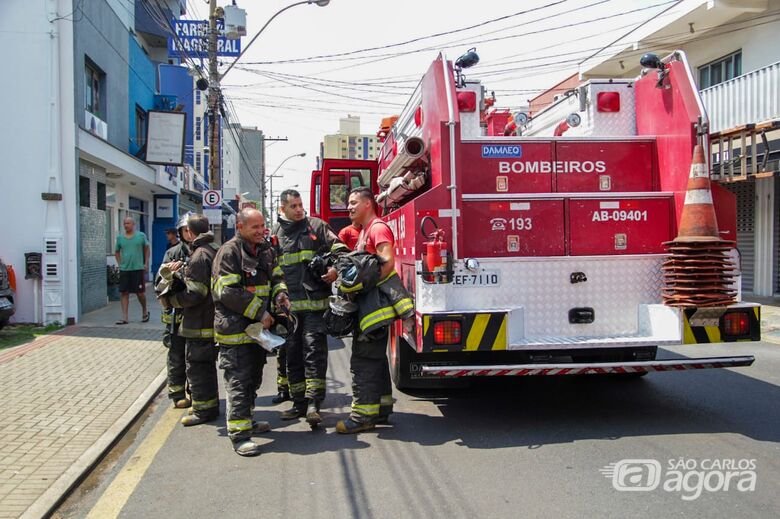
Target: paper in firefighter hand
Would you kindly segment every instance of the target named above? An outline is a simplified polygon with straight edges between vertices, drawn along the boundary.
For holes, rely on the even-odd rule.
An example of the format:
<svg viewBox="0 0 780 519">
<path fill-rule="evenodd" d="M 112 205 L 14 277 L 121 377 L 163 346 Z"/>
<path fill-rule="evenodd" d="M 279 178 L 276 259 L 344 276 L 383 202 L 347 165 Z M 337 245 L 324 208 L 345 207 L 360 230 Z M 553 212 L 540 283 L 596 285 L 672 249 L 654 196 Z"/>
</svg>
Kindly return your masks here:
<svg viewBox="0 0 780 519">
<path fill-rule="evenodd" d="M 265 329 L 263 327 L 262 323 L 252 323 L 245 329 L 245 333 L 256 342 L 264 349 L 272 353 L 274 352 L 285 343 L 285 339 L 276 335 Z"/>
</svg>

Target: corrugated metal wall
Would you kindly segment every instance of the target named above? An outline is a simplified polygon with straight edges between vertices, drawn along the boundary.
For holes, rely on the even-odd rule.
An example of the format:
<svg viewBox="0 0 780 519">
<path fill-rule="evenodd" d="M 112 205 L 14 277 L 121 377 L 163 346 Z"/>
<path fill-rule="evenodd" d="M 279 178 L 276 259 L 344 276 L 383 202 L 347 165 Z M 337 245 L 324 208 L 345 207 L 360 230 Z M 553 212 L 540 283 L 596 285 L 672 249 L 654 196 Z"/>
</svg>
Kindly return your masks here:
<svg viewBox="0 0 780 519">
<path fill-rule="evenodd" d="M 742 293 L 752 293 L 754 281 L 755 249 L 755 183 L 753 179 L 749 179 L 733 183 L 722 184 L 722 186 L 734 193 L 737 198 L 737 247 L 740 253 L 742 276 Z"/>
<path fill-rule="evenodd" d="M 749 123 L 756 123 L 780 116 L 780 61 L 764 68 L 758 69 L 701 91 L 701 96 L 710 119 L 710 132 L 716 132 Z"/>
</svg>

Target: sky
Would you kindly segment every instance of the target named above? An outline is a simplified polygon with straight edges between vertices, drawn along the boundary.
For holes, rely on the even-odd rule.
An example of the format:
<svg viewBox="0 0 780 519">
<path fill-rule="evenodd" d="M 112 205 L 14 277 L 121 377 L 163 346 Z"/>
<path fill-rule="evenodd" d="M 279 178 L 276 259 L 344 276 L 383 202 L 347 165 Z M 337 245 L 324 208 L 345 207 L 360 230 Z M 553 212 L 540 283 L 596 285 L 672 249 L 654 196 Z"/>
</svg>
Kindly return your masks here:
<svg viewBox="0 0 780 519">
<path fill-rule="evenodd" d="M 674 4 L 674 0 L 483 0 L 475 2 L 456 0 L 332 0 L 328 6 L 304 5 L 291 8 L 274 19 L 222 82 L 223 92 L 242 125 L 260 128 L 268 137 L 288 137 L 288 142 L 267 143 L 266 170 L 269 175 L 288 156 L 306 152 L 306 157 L 289 159 L 278 172 L 284 177 L 274 180 L 274 192 L 296 185 L 308 206 L 309 180 L 323 135 L 337 132 L 340 118 L 350 114 L 360 116 L 362 133 L 376 133 L 381 118 L 399 113 L 424 72 L 441 50 L 452 60 L 475 46 L 480 57 L 479 64 L 466 72 L 469 79 L 481 79 L 488 91 L 496 91 L 497 106 L 512 107 L 524 106 L 531 97 L 577 71 L 577 64 L 641 23 Z M 237 0 L 237 4 L 247 11 L 247 37 L 242 38 L 244 46 L 272 15 L 295 0 Z M 209 4 L 203 0 L 187 0 L 188 18 L 206 18 Z M 222 71 L 231 59 L 223 58 Z"/>
</svg>

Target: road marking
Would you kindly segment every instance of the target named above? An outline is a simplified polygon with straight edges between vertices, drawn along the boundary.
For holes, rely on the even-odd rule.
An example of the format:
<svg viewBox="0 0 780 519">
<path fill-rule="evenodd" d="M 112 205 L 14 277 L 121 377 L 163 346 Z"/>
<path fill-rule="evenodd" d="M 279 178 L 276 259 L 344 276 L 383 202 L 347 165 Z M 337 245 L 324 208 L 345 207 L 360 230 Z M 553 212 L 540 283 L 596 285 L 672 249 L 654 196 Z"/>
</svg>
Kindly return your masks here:
<svg viewBox="0 0 780 519">
<path fill-rule="evenodd" d="M 88 514 L 86 519 L 111 519 L 117 517 L 158 453 L 182 416 L 181 410 L 172 407 L 167 409 L 153 429 L 126 463 Z"/>
</svg>

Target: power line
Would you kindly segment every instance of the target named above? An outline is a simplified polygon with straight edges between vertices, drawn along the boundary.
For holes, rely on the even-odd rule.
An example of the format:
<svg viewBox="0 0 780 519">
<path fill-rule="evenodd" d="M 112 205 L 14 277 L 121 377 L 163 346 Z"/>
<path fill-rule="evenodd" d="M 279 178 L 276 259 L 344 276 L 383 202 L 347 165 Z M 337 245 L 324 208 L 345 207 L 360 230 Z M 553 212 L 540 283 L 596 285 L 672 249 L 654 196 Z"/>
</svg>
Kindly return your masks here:
<svg viewBox="0 0 780 519">
<path fill-rule="evenodd" d="M 465 31 L 501 21 L 532 12 L 541 10 L 567 2 L 568 0 L 560 0 L 542 6 L 521 11 L 482 22 L 474 25 L 415 38 L 400 42 L 379 46 L 354 50 L 340 53 L 312 56 L 304 58 L 300 58 L 270 62 L 250 62 L 248 63 L 263 64 L 297 63 L 301 62 L 317 60 L 324 58 L 342 57 L 370 51 L 381 50 L 398 47 L 424 40 L 456 33 Z M 602 2 L 611 0 L 602 0 Z"/>
</svg>

